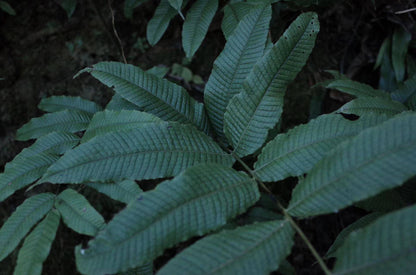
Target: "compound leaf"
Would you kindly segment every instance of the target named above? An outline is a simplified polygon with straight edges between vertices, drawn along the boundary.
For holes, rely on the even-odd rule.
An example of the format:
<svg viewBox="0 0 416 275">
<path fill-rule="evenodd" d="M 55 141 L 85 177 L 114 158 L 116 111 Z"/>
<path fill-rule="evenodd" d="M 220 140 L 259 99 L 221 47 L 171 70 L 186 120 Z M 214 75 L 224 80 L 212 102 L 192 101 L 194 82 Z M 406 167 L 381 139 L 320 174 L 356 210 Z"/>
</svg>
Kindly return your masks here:
<svg viewBox="0 0 416 275">
<path fill-rule="evenodd" d="M 171 20 L 177 13 L 177 12 L 170 4 L 168 0 L 161 0 L 153 16 L 150 20 L 147 25 L 146 37 L 150 45 L 154 46 L 161 38 L 165 32 Z"/>
<path fill-rule="evenodd" d="M 191 8 L 188 12 L 185 20 L 183 25 L 182 34 L 182 42 L 185 53 L 187 58 L 191 58 L 197 50 L 201 44 L 208 30 L 210 24 L 217 10 L 218 6 L 218 0 L 199 0 L 193 4 Z"/>
<path fill-rule="evenodd" d="M 298 126 L 290 130 L 286 133 L 278 135 L 264 147 L 254 166 L 256 175 L 263 181 L 278 181 L 291 176 L 300 176 L 307 172 L 333 148 L 341 142 L 350 138 L 356 135 L 363 130 L 378 124 L 387 119 L 387 116 L 377 115 L 370 115 L 364 116 L 357 120 L 353 121 L 346 119 L 341 114 L 329 114 L 320 116 L 306 124 Z"/>
<path fill-rule="evenodd" d="M 96 103 L 92 101 L 87 100 L 80 97 L 64 96 L 52 96 L 41 100 L 38 106 L 38 108 L 46 112 L 56 112 L 65 110 L 69 110 L 82 111 L 92 114 L 102 110 L 101 106 Z"/>
<path fill-rule="evenodd" d="M 277 269 L 281 261 L 283 261 L 290 252 L 293 244 L 294 231 L 288 221 L 270 221 L 240 227 L 234 230 L 225 230 L 217 234 L 212 235 L 202 239 L 183 251 L 164 266 L 158 273 L 158 275 L 171 274 L 245 274 L 268 274 Z"/>
<path fill-rule="evenodd" d="M 306 178 L 300 181 L 293 191 L 292 199 L 288 207 L 288 214 L 299 217 L 305 217 L 333 212 L 359 201 L 375 195 L 383 191 L 400 185 L 416 174 L 414 167 L 416 160 L 416 113 L 404 113 L 376 126 L 369 128 L 347 141 L 342 143 L 323 159 L 315 165 Z"/>
<path fill-rule="evenodd" d="M 103 227 L 105 223 L 103 218 L 90 204 L 86 198 L 72 189 L 67 189 L 59 194 L 56 199 L 55 204 L 56 209 L 59 211 L 65 224 L 77 233 L 86 235 L 95 236 L 98 231 Z"/>
<path fill-rule="evenodd" d="M 0 230 L 0 261 L 6 257 L 17 247 L 20 242 L 35 224 L 47 213 L 52 209 L 55 197 L 55 195 L 48 193 L 44 193 L 30 197 L 25 200 L 6 221 Z"/>
<path fill-rule="evenodd" d="M 17 132 L 16 139 L 22 141 L 41 137 L 52 132 L 64 132 L 73 133 L 85 130 L 89 123 L 92 115 L 82 111 L 69 110 L 59 111 L 61 112 L 48 113 L 40 117 L 31 119 L 31 120 L 20 128 Z"/>
<path fill-rule="evenodd" d="M 229 37 L 224 49 L 215 61 L 211 75 L 206 85 L 204 93 L 204 98 L 206 109 L 213 127 L 218 136 L 224 139 L 225 136 L 223 132 L 224 116 L 227 105 L 233 96 L 241 92 L 242 84 L 254 65 L 263 56 L 263 51 L 267 36 L 269 23 L 271 18 L 271 6 L 259 6 L 255 9 L 240 22 L 235 33 Z"/>
<path fill-rule="evenodd" d="M 125 180 L 120 182 L 110 183 L 87 183 L 86 185 L 97 190 L 99 192 L 104 194 L 113 199 L 127 204 L 135 198 L 137 197 L 143 192 L 134 180 Z"/>
<path fill-rule="evenodd" d="M 334 274 L 413 274 L 416 268 L 416 206 L 411 206 L 388 214 L 378 219 L 369 225 L 350 234 L 339 249 L 334 253 L 337 259 L 334 269 Z"/>
<path fill-rule="evenodd" d="M 268 135 L 268 130 L 272 129 L 279 120 L 283 109 L 283 97 L 288 84 L 294 79 L 306 62 L 308 57 L 311 52 L 315 42 L 316 36 L 319 30 L 319 22 L 315 13 L 309 12 L 301 15 L 292 23 L 279 40 L 254 68 L 247 77 L 243 85 L 243 89 L 241 93 L 233 97 L 227 107 L 224 118 L 224 128 L 226 136 L 234 148 L 234 153 L 240 157 L 248 155 L 255 152 L 258 148 L 262 146 Z"/>
<path fill-rule="evenodd" d="M 67 152 L 63 157 L 50 167 L 40 182 L 65 183 L 77 183 L 101 181 L 118 181 L 126 179 L 136 180 L 161 178 L 175 176 L 183 170 L 198 163 L 213 162 L 231 166 L 233 162 L 232 157 L 226 153 L 210 138 L 191 125 L 184 125 L 164 122 L 152 124 L 146 127 L 118 132 L 113 132 L 95 138 Z"/>
<path fill-rule="evenodd" d="M 388 98 L 372 97 L 360 97 L 349 102 L 345 104 L 336 111 L 347 114 L 354 114 L 360 116 L 373 113 L 374 114 L 380 114 L 378 115 L 385 114 L 391 116 L 393 116 L 404 111 L 409 110 L 402 103 L 392 100 Z"/>
<path fill-rule="evenodd" d="M 52 243 L 55 238 L 56 232 L 58 228 L 60 220 L 60 214 L 55 210 L 51 210 L 46 216 L 34 229 L 27 237 L 24 242 L 22 247 L 19 251 L 16 267 L 14 271 L 14 275 L 21 275 L 25 274 L 30 275 L 42 274 L 42 265 L 49 254 Z"/>
<path fill-rule="evenodd" d="M 243 212 L 258 200 L 260 195 L 255 181 L 245 174 L 223 166 L 211 164 L 193 166 L 172 180 L 161 183 L 152 191 L 145 192 L 129 204 L 126 209 L 121 212 L 89 243 L 87 250 L 76 246 L 76 260 L 78 269 L 83 273 L 94 274 L 114 273 L 145 264 L 163 253 L 164 249 L 172 246 L 193 236 L 202 235 L 223 226 L 230 219 Z"/>
</svg>

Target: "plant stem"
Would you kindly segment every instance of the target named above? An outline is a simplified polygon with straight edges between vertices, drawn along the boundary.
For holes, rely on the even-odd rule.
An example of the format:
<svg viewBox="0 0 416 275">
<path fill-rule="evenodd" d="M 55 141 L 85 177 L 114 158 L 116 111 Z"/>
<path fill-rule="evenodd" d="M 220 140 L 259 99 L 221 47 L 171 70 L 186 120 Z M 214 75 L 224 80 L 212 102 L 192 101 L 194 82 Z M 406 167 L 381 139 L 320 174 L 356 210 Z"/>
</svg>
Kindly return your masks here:
<svg viewBox="0 0 416 275">
<path fill-rule="evenodd" d="M 312 244 L 302 230 L 297 224 L 293 218 L 285 211 L 285 209 L 277 199 L 276 200 L 277 206 L 282 212 L 285 217 L 290 223 L 291 225 L 299 235 L 306 244 L 309 249 L 326 275 L 332 274 L 330 270 Z M 231 154 L 243 167 L 258 184 L 265 190 L 272 195 L 275 195 L 271 191 L 262 181 L 262 180 L 257 177 L 255 173 L 248 165 L 232 152 Z"/>
</svg>

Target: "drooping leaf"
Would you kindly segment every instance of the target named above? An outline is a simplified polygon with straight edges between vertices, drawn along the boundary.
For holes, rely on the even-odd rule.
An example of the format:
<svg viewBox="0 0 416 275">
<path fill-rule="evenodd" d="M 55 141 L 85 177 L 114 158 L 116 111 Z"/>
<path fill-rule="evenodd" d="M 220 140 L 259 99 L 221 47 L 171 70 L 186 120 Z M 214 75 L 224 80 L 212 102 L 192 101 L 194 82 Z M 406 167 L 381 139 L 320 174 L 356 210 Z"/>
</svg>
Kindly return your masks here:
<svg viewBox="0 0 416 275">
<path fill-rule="evenodd" d="M 397 89 L 397 84 L 391 58 L 391 38 L 390 36 L 388 40 L 386 43 L 386 54 L 384 54 L 380 68 L 380 72 L 379 89 L 385 90 L 386 91 L 391 92 Z"/>
<path fill-rule="evenodd" d="M 359 98 L 362 97 L 373 97 L 388 98 L 389 94 L 382 90 L 377 90 L 366 84 L 347 79 L 334 79 L 336 80 L 329 81 L 324 83 L 326 88 L 339 90 L 340 91 L 354 96 Z"/>
<path fill-rule="evenodd" d="M 15 10 L 11 7 L 9 3 L 5 1 L 0 1 L 0 9 L 5 12 L 9 14 L 10 15 L 14 15 L 12 16 L 16 15 L 16 14 Z"/>
<path fill-rule="evenodd" d="M 86 235 L 95 236 L 100 229 L 104 227 L 105 223 L 103 218 L 90 204 L 86 198 L 72 189 L 67 189 L 59 194 L 56 199 L 55 204 L 56 209 L 59 211 L 65 224 L 77 233 Z"/>
<path fill-rule="evenodd" d="M 20 242 L 37 222 L 47 213 L 51 210 L 54 202 L 55 195 L 48 193 L 44 193 L 30 197 L 27 199 L 19 206 L 17 208 L 4 224 L 0 230 L 0 261 L 6 257 L 17 247 Z"/>
<path fill-rule="evenodd" d="M 110 87 L 114 87 L 115 92 L 122 96 L 125 99 L 138 106 L 139 110 L 151 113 L 159 117 L 164 120 L 177 121 L 187 123 L 192 123 L 205 132 L 208 132 L 208 122 L 203 105 L 191 98 L 184 88 L 150 73 L 145 72 L 139 68 L 131 65 L 115 62 L 102 62 L 96 64 L 91 68 L 87 68 L 79 72 L 91 72 L 89 73 L 104 84 Z"/>
<path fill-rule="evenodd" d="M 126 179 L 136 180 L 161 178 L 175 176 L 186 168 L 196 164 L 211 162 L 232 165 L 233 161 L 231 156 L 226 153 L 210 138 L 190 125 L 183 125 L 175 123 L 157 123 L 143 128 L 119 132 L 113 132 L 93 139 L 66 153 L 63 157 L 50 167 L 40 182 L 65 183 L 77 183 L 101 181 L 118 181 Z"/>
<path fill-rule="evenodd" d="M 370 225 L 351 233 L 344 242 L 342 246 L 336 251 L 335 255 L 337 259 L 334 269 L 334 274 L 412 274 L 416 269 L 416 206 L 411 206 L 386 215 L 378 219 Z"/>
<path fill-rule="evenodd" d="M 153 16 L 147 25 L 146 37 L 150 45 L 154 46 L 161 38 L 165 32 L 168 26 L 170 21 L 177 13 L 177 12 L 170 4 L 168 0 L 161 0 Z"/>
<path fill-rule="evenodd" d="M 353 121 L 346 119 L 341 114 L 330 114 L 328 115 L 322 115 L 306 124 L 298 126 L 290 130 L 286 133 L 278 135 L 264 147 L 257 161 L 254 165 L 256 175 L 263 181 L 278 181 L 291 176 L 300 176 L 306 173 L 332 149 L 342 142 L 356 135 L 366 128 L 374 126 L 389 118 L 388 116 L 378 115 L 366 115 L 357 120 Z"/>
<path fill-rule="evenodd" d="M 388 98 L 372 97 L 360 97 L 349 102 L 340 107 L 336 112 L 347 114 L 354 114 L 360 116 L 368 114 L 380 114 L 378 115 L 385 114 L 391 116 L 393 116 L 404 111 L 408 110 L 404 105 L 399 102 L 392 100 Z"/>
<path fill-rule="evenodd" d="M 149 0 L 125 0 L 124 3 L 124 16 L 129 19 L 132 19 L 133 15 L 133 10 L 138 7 L 142 4 L 148 1 Z"/>
<path fill-rule="evenodd" d="M 134 180 L 125 180 L 120 182 L 110 183 L 87 183 L 86 185 L 90 187 L 95 189 L 100 192 L 115 200 L 123 202 L 127 204 L 131 201 L 137 197 L 143 192 Z"/>
<path fill-rule="evenodd" d="M 253 4 L 248 2 L 239 2 L 237 3 L 231 3 L 225 6 L 224 11 L 224 15 L 221 26 L 224 36 L 225 36 L 226 40 L 228 40 L 230 36 L 234 31 L 238 25 L 241 20 L 253 9 Z"/>
<path fill-rule="evenodd" d="M 268 274 L 278 268 L 281 261 L 290 253 L 293 242 L 294 231 L 288 221 L 272 221 L 249 225 L 232 230 L 225 230 L 217 234 L 214 234 L 198 241 L 175 257 L 164 266 L 157 275 L 180 274 L 239 274 L 243 275 L 258 274 Z"/>
<path fill-rule="evenodd" d="M 416 95 L 416 74 L 401 84 L 399 84 L 399 86 L 396 90 L 391 93 L 391 98 L 402 103 L 406 103 L 411 98 Z"/>
<path fill-rule="evenodd" d="M 351 233 L 370 224 L 380 217 L 386 213 L 379 212 L 375 212 L 367 215 L 359 219 L 342 230 L 338 235 L 336 239 L 329 249 L 326 254 L 326 257 L 334 257 L 334 255 L 336 251 L 343 243 L 350 233 Z"/>
<path fill-rule="evenodd" d="M 153 191 L 145 192 L 133 201 L 109 223 L 107 227 L 88 243 L 88 249 L 83 249 L 79 245 L 76 249 L 76 260 L 78 269 L 83 273 L 94 274 L 114 273 L 145 264 L 163 253 L 164 249 L 172 246 L 193 236 L 202 235 L 223 225 L 230 219 L 243 212 L 258 200 L 259 194 L 255 181 L 245 174 L 223 166 L 212 164 L 205 164 L 190 168 L 172 180 L 159 184 Z"/>
<path fill-rule="evenodd" d="M 300 217 L 305 217 L 333 212 L 359 201 L 375 195 L 383 191 L 400 185 L 416 174 L 414 167 L 416 160 L 416 114 L 409 112 L 394 117 L 374 127 L 366 129 L 356 136 L 338 146 L 326 157 L 316 164 L 305 179 L 300 181 L 293 191 L 292 199 L 288 207 L 288 214 Z"/>
<path fill-rule="evenodd" d="M 40 137 L 55 131 L 60 132 L 74 133 L 76 132 L 85 130 L 91 118 L 91 114 L 84 112 L 72 110 L 66 110 L 58 112 L 49 113 L 37 118 L 32 119 L 18 130 L 16 135 L 16 139 L 23 141 Z"/>
<path fill-rule="evenodd" d="M 183 3 L 183 0 L 168 0 L 170 5 L 175 9 L 175 10 L 180 11 L 181 8 Z"/>
<path fill-rule="evenodd" d="M 211 75 L 206 85 L 204 93 L 204 99 L 208 115 L 215 131 L 220 138 L 226 138 L 223 132 L 224 116 L 227 106 L 232 97 L 241 91 L 242 84 L 256 62 L 262 57 L 268 31 L 268 27 L 271 17 L 271 10 L 270 6 L 260 6 L 254 10 L 240 22 L 235 33 L 229 37 L 224 49 L 215 61 Z"/>
<path fill-rule="evenodd" d="M 102 110 L 101 106 L 96 103 L 92 101 L 87 100 L 80 97 L 64 96 L 52 96 L 47 98 L 42 99 L 38 106 L 38 108 L 46 112 L 56 112 L 60 111 L 67 110 L 83 111 L 91 114 L 95 114 L 97 112 Z"/>
<path fill-rule="evenodd" d="M 33 275 L 42 274 L 42 264 L 48 256 L 58 228 L 60 220 L 60 214 L 55 210 L 51 210 L 46 216 L 34 229 L 27 237 L 24 242 L 22 247 L 19 252 L 16 266 L 14 272 L 15 275 Z"/>
<path fill-rule="evenodd" d="M 283 109 L 283 97 L 288 84 L 294 79 L 305 63 L 314 45 L 315 39 L 319 29 L 319 23 L 316 14 L 309 12 L 301 15 L 292 23 L 279 40 L 254 68 L 247 77 L 244 83 L 242 92 L 232 98 L 227 107 L 224 118 L 224 128 L 226 136 L 234 148 L 234 153 L 240 157 L 248 155 L 255 152 L 258 148 L 262 146 L 268 135 L 268 130 L 272 129 L 279 120 Z"/>
<path fill-rule="evenodd" d="M 105 109 L 108 110 L 116 111 L 127 110 L 139 110 L 139 106 L 136 105 L 128 101 L 119 95 L 118 94 L 114 94 L 112 98 L 108 104 L 107 104 Z"/>
<path fill-rule="evenodd" d="M 389 55 L 390 54 L 388 51 L 388 50 L 390 46 L 391 40 L 390 36 L 386 38 L 385 39 L 380 47 L 376 60 L 374 67 L 374 69 L 379 68 L 382 63 L 385 55 Z"/>
<path fill-rule="evenodd" d="M 392 39 L 392 63 L 397 81 L 401 83 L 404 79 L 406 69 L 405 64 L 406 55 L 408 50 L 409 42 L 411 41 L 412 35 L 402 27 L 397 27 L 393 34 Z"/>
<path fill-rule="evenodd" d="M 96 113 L 92 119 L 81 141 L 83 144 L 92 138 L 98 136 L 111 132 L 116 132 L 124 130 L 133 129 L 137 129 L 143 127 L 145 127 L 149 124 L 154 124 L 163 121 L 157 117 L 147 113 L 132 110 L 112 111 L 105 110 L 105 111 Z"/>
<path fill-rule="evenodd" d="M 187 58 L 191 58 L 200 46 L 208 30 L 210 24 L 217 10 L 218 6 L 218 0 L 199 0 L 194 3 L 191 8 L 188 12 L 185 20 L 183 25 L 182 34 L 182 42 L 185 53 Z"/>
</svg>

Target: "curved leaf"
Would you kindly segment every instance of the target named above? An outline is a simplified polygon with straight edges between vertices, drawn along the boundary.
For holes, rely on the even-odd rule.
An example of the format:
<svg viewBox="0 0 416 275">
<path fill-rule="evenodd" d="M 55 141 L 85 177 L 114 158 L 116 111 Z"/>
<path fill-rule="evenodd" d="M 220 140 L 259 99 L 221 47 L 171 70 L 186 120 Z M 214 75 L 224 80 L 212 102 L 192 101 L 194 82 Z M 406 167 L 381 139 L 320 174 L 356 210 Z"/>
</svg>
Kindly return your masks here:
<svg viewBox="0 0 416 275">
<path fill-rule="evenodd" d="M 408 110 L 404 105 L 399 102 L 387 98 L 369 97 L 360 97 L 349 102 L 345 104 L 336 111 L 347 114 L 354 114 L 360 116 L 367 114 L 384 114 L 388 115 L 393 116 L 404 111 Z"/>
<path fill-rule="evenodd" d="M 30 197 L 25 200 L 6 221 L 0 230 L 0 261 L 6 257 L 17 247 L 20 242 L 35 224 L 47 213 L 51 210 L 55 199 L 55 195 L 48 193 L 44 193 Z"/>
<path fill-rule="evenodd" d="M 411 206 L 401 210 L 385 215 L 366 227 L 350 234 L 344 242 L 342 246 L 337 250 L 335 255 L 337 258 L 334 269 L 334 274 L 412 274 L 416 269 L 416 206 Z"/>
<path fill-rule="evenodd" d="M 91 114 L 84 112 L 72 110 L 66 110 L 58 112 L 49 113 L 37 118 L 32 119 L 18 130 L 16 138 L 18 140 L 23 141 L 40 137 L 55 131 L 58 132 L 66 132 L 73 133 L 85 130 L 91 118 Z"/>
<path fill-rule="evenodd" d="M 208 123 L 203 106 L 188 95 L 184 88 L 166 80 L 144 71 L 137 67 L 127 64 L 115 62 L 101 62 L 79 72 L 91 72 L 89 73 L 104 84 L 110 87 L 114 87 L 115 92 L 127 100 L 138 106 L 138 109 L 155 115 L 164 120 L 192 123 L 205 132 L 208 132 Z"/>
<path fill-rule="evenodd" d="M 161 0 L 153 16 L 150 20 L 147 25 L 146 37 L 150 45 L 154 46 L 161 38 L 165 32 L 168 26 L 170 21 L 177 13 L 177 12 L 170 4 L 168 0 Z"/>
<path fill-rule="evenodd" d="M 319 23 L 316 14 L 309 12 L 301 15 L 292 23 L 279 40 L 254 68 L 250 73 L 244 83 L 242 92 L 232 98 L 226 110 L 224 118 L 224 128 L 226 136 L 234 148 L 234 153 L 241 157 L 255 152 L 258 148 L 262 146 L 268 135 L 268 130 L 272 129 L 279 120 L 283 109 L 283 97 L 288 84 L 294 79 L 305 63 L 313 47 L 319 28 Z"/>
<path fill-rule="evenodd" d="M 377 90 L 366 84 L 358 82 L 348 79 L 336 79 L 331 81 L 325 82 L 325 87 L 331 89 L 335 89 L 342 92 L 352 95 L 356 97 L 373 97 L 388 98 L 389 94 L 382 90 Z"/>
<path fill-rule="evenodd" d="M 125 110 L 138 110 L 139 108 L 138 106 L 128 101 L 119 95 L 118 94 L 114 94 L 114 95 L 108 104 L 107 104 L 105 109 L 108 110 L 118 111 Z"/>
<path fill-rule="evenodd" d="M 363 130 L 387 120 L 388 116 L 372 115 L 366 115 L 357 120 L 353 121 L 348 120 L 339 114 L 331 114 L 327 115 L 322 115 L 306 124 L 298 126 L 290 130 L 286 133 L 278 135 L 264 147 L 257 161 L 254 165 L 256 175 L 263 181 L 278 181 L 291 176 L 300 176 L 307 172 L 333 148 L 343 141 L 356 135 Z"/>
<path fill-rule="evenodd" d="M 411 33 L 410 33 L 402 27 L 398 27 L 394 32 L 392 38 L 392 63 L 396 78 L 397 82 L 402 82 L 404 79 L 406 69 L 405 64 L 406 55 L 408 50 L 409 42 L 411 41 L 412 37 Z"/>
<path fill-rule="evenodd" d="M 225 230 L 219 233 L 201 239 L 168 262 L 158 273 L 158 275 L 181 274 L 239 274 L 243 275 L 260 274 L 268 274 L 277 269 L 281 261 L 283 261 L 290 252 L 293 244 L 294 232 L 288 221 L 272 221 L 249 225 L 232 230 Z"/>
<path fill-rule="evenodd" d="M 24 242 L 22 247 L 19 252 L 16 267 L 14 271 L 14 275 L 21 275 L 25 274 L 30 275 L 42 274 L 42 265 L 49 254 L 52 243 L 54 240 L 59 225 L 60 219 L 59 213 L 55 210 L 51 210 L 47 215 L 34 229 L 27 237 Z"/>
<path fill-rule="evenodd" d="M 185 20 L 183 25 L 182 34 L 182 42 L 185 53 L 187 58 L 191 58 L 200 46 L 208 30 L 210 24 L 217 10 L 218 6 L 218 0 L 199 0 L 194 3 L 191 8 L 188 12 Z"/>
<path fill-rule="evenodd" d="M 14 15 L 12 16 L 16 15 L 16 13 L 14 9 L 10 6 L 10 4 L 5 1 L 0 1 L 0 9 L 5 12 L 9 14 L 10 15 Z"/>
<path fill-rule="evenodd" d="M 126 203 L 127 204 L 131 201 L 137 197 L 143 192 L 135 181 L 131 180 L 125 180 L 120 182 L 110 183 L 87 183 L 86 185 L 90 187 L 95 189 L 100 192 L 115 200 Z"/>
<path fill-rule="evenodd" d="M 416 74 L 410 78 L 406 80 L 406 81 L 399 85 L 398 89 L 397 89 L 391 93 L 391 98 L 398 101 L 402 103 L 406 103 L 409 99 L 415 96 L 416 96 Z"/>
<path fill-rule="evenodd" d="M 206 85 L 204 93 L 204 100 L 208 115 L 214 129 L 218 136 L 224 139 L 225 136 L 223 132 L 224 116 L 227 106 L 232 97 L 240 92 L 244 81 L 256 62 L 262 57 L 268 31 L 268 27 L 271 17 L 271 8 L 269 4 L 268 6 L 261 6 L 255 9 L 240 22 L 235 33 L 229 39 L 226 44 L 224 49 L 215 61 L 211 75 Z"/>
<path fill-rule="evenodd" d="M 288 208 L 288 214 L 299 217 L 305 217 L 333 212 L 359 201 L 375 195 L 383 191 L 400 185 L 416 174 L 414 167 L 416 160 L 416 113 L 403 113 L 381 124 L 363 131 L 354 138 L 342 143 L 316 165 L 305 179 L 300 181 L 293 191 L 292 199 Z"/>
<path fill-rule="evenodd" d="M 40 182 L 65 183 L 80 183 L 94 181 L 118 181 L 126 179 L 136 180 L 161 178 L 175 176 L 183 170 L 198 163 L 213 162 L 231 166 L 233 162 L 232 157 L 221 150 L 213 140 L 192 126 L 166 122 L 162 124 L 159 123 L 138 129 L 119 132 L 113 132 L 93 139 L 68 152 L 52 166 L 48 170 Z"/>
<path fill-rule="evenodd" d="M 224 10 L 224 14 L 223 19 L 221 25 L 222 31 L 227 41 L 236 28 L 241 20 L 252 11 L 253 7 L 253 3 L 247 2 L 238 2 L 236 3 L 230 3 L 224 7 L 223 12 Z"/>
<path fill-rule="evenodd" d="M 82 111 L 92 114 L 102 110 L 101 106 L 96 103 L 92 101 L 87 100 L 80 97 L 64 96 L 52 96 L 47 98 L 42 99 L 38 106 L 38 108 L 46 112 L 56 112 L 65 110 L 69 110 Z"/>
<path fill-rule="evenodd" d="M 81 143 L 87 142 L 89 140 L 94 137 L 106 134 L 106 133 L 119 131 L 131 129 L 137 129 L 152 124 L 159 122 L 163 122 L 159 118 L 150 114 L 142 112 L 132 110 L 112 111 L 105 110 L 105 111 L 96 113 L 89 124 L 87 129 L 82 138 Z"/>
<path fill-rule="evenodd" d="M 77 233 L 86 235 L 95 236 L 98 231 L 106 224 L 103 218 L 90 204 L 86 198 L 78 193 L 72 189 L 67 189 L 59 194 L 56 199 L 55 204 L 56 209 L 59 211 L 65 224 Z"/>
<path fill-rule="evenodd" d="M 109 223 L 107 227 L 88 243 L 88 249 L 83 249 L 79 245 L 76 249 L 76 260 L 78 269 L 83 273 L 94 274 L 114 273 L 145 264 L 163 253 L 164 249 L 172 246 L 193 236 L 205 234 L 222 226 L 230 219 L 243 212 L 259 199 L 259 193 L 255 181 L 243 173 L 237 172 L 233 169 L 212 164 L 206 164 L 190 168 L 172 180 L 161 183 L 153 191 L 145 192 L 139 197 L 133 201 Z"/>
</svg>

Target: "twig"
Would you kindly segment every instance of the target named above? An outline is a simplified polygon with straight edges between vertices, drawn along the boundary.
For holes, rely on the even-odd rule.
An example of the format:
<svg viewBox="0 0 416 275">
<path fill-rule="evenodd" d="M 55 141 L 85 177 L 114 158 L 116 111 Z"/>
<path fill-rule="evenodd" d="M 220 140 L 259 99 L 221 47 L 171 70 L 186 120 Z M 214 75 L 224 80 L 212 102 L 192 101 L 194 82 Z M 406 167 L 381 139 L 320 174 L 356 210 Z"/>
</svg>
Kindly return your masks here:
<svg viewBox="0 0 416 275">
<path fill-rule="evenodd" d="M 395 14 L 401 14 L 408 13 L 414 11 L 416 11 L 416 8 L 412 8 L 408 9 L 400 11 L 395 12 Z"/>
<path fill-rule="evenodd" d="M 122 56 L 124 63 L 127 64 L 127 61 L 124 53 L 124 49 L 123 48 L 121 39 L 120 39 L 115 26 L 115 21 L 114 12 L 111 6 L 111 0 L 108 0 L 108 5 L 111 13 L 112 21 L 112 28 L 115 36 L 117 40 L 119 46 L 120 52 Z"/>
</svg>

